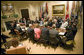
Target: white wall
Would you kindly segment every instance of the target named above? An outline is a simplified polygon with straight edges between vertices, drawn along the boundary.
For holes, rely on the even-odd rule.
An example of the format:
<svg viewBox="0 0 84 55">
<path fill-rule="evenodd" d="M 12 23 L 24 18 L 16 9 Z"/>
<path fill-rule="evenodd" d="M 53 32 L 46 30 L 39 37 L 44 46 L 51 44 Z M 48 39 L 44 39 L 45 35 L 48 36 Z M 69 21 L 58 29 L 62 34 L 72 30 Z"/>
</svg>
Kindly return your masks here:
<svg viewBox="0 0 84 55">
<path fill-rule="evenodd" d="M 48 17 L 49 15 L 52 19 L 52 6 L 55 5 L 61 4 L 65 4 L 65 14 L 64 19 L 66 15 L 66 11 L 67 1 L 49 1 L 48 4 L 48 9 L 49 13 Z M 72 6 L 72 1 L 69 1 L 69 16 L 71 13 L 70 14 Z"/>
<path fill-rule="evenodd" d="M 23 3 L 16 3 L 18 4 L 14 4 L 15 12 L 16 13 L 18 14 L 20 18 L 22 17 L 21 13 L 21 9 L 28 9 L 29 11 L 29 16 L 31 20 L 35 20 L 36 17 L 39 17 L 39 11 L 38 13 L 39 7 L 39 5 L 37 5 L 30 3 L 26 3 L 22 5 L 21 4 Z M 32 14 L 35 12 L 35 15 Z"/>
</svg>

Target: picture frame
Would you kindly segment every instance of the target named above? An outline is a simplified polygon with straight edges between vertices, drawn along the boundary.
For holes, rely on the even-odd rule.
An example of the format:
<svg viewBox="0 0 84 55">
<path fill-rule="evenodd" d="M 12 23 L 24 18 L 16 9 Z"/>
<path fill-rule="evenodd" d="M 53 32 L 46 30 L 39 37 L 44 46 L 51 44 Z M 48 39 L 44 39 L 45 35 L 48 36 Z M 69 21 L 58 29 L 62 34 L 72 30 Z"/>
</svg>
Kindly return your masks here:
<svg viewBox="0 0 84 55">
<path fill-rule="evenodd" d="M 52 8 L 52 16 L 64 16 L 65 14 L 65 5 L 64 4 L 61 4 L 57 5 L 53 5 Z"/>
</svg>

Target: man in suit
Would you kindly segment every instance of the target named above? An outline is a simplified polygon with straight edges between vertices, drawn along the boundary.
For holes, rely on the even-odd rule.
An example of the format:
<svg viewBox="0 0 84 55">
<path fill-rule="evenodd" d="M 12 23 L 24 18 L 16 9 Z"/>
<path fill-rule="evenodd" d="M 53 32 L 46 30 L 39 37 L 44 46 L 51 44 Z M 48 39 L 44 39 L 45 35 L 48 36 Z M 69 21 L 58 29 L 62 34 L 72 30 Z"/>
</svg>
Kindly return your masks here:
<svg viewBox="0 0 84 55">
<path fill-rule="evenodd" d="M 21 33 L 22 36 L 24 36 L 25 32 L 24 30 L 23 32 L 20 26 L 20 24 L 17 24 L 16 30 L 20 31 L 18 32 Z"/>
<path fill-rule="evenodd" d="M 41 33 L 42 31 L 41 35 L 41 39 L 47 40 L 47 44 L 49 41 L 49 28 L 48 30 L 47 26 L 46 24 L 44 28 L 42 28 L 42 29 Z"/>
<path fill-rule="evenodd" d="M 29 24 L 29 28 L 27 30 L 28 36 L 31 38 L 35 37 L 34 36 L 34 29 L 32 28 L 32 24 Z"/>
<path fill-rule="evenodd" d="M 55 24 L 54 26 L 53 24 L 52 29 L 49 30 L 49 34 L 50 38 L 49 41 L 50 39 L 50 43 L 55 45 L 58 44 L 59 41 L 58 36 L 58 32 L 55 28 Z"/>
<path fill-rule="evenodd" d="M 72 26 L 73 37 L 74 35 L 73 39 L 74 41 L 74 38 L 77 32 L 77 28 L 75 22 Z"/>
<path fill-rule="evenodd" d="M 17 20 L 15 20 L 13 21 L 14 25 L 13 28 L 14 26 L 14 30 L 16 28 Z"/>
<path fill-rule="evenodd" d="M 67 32 L 66 30 L 66 33 L 63 35 L 67 38 L 66 41 L 70 40 L 73 40 L 74 38 L 74 36 L 71 28 L 66 28 Z"/>
<path fill-rule="evenodd" d="M 23 32 L 20 26 L 20 24 L 17 24 L 16 30 L 20 31 L 18 32 Z"/>
<path fill-rule="evenodd" d="M 10 30 L 9 34 L 16 35 L 15 30 L 14 32 L 15 26 L 14 28 L 14 23 L 11 23 L 11 29 L 10 27 L 11 32 Z"/>
<path fill-rule="evenodd" d="M 53 19 L 50 19 L 48 23 L 48 26 L 52 27 L 52 23 L 53 25 L 52 20 Z"/>
</svg>

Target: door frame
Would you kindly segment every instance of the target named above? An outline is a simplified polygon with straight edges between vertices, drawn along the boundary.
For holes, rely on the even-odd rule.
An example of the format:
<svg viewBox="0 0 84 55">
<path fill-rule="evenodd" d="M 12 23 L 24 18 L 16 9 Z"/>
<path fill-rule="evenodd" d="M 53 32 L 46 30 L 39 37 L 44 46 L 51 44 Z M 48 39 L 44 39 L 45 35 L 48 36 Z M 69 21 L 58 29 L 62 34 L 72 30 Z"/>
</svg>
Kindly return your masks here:
<svg viewBox="0 0 84 55">
<path fill-rule="evenodd" d="M 22 14 L 21 14 L 21 11 L 22 9 L 28 9 L 28 11 L 30 10 L 28 8 L 21 8 L 19 9 L 19 13 L 20 13 L 20 18 L 22 18 Z M 30 17 L 30 14 L 29 14 L 29 17 Z M 31 13 L 29 12 L 29 13 Z"/>
</svg>

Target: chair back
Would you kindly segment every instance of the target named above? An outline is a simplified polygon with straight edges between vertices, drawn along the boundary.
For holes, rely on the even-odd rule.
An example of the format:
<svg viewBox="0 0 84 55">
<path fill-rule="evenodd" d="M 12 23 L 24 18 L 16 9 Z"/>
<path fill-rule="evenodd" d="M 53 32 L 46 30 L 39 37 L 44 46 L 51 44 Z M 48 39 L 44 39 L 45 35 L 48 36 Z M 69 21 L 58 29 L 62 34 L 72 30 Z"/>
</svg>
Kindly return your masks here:
<svg viewBox="0 0 84 55">
<path fill-rule="evenodd" d="M 17 35 L 20 36 L 20 35 L 19 31 L 15 29 L 16 30 L 14 30 Z"/>
</svg>

